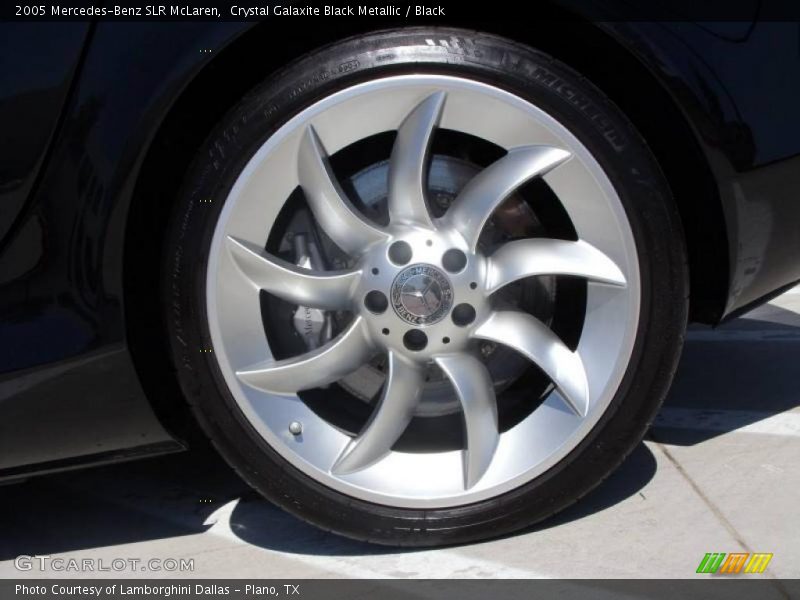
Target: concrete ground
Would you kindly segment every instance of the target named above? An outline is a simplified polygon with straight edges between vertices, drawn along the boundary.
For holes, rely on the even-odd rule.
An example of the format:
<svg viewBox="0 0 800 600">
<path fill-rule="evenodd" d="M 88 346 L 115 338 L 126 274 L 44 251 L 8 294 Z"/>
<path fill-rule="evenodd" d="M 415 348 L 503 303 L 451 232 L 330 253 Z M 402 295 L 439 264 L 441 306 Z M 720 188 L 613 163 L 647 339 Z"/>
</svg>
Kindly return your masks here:
<svg viewBox="0 0 800 600">
<path fill-rule="evenodd" d="M 97 575 L 153 578 L 175 576 L 281 578 L 341 577 L 454 577 L 677 578 L 692 577 L 706 552 L 769 552 L 775 555 L 764 574 L 746 577 L 800 578 L 800 467 L 800 393 L 800 288 L 717 330 L 694 328 L 690 333 L 676 383 L 650 435 L 611 478 L 576 506 L 529 531 L 495 541 L 444 550 L 406 551 L 376 547 L 320 532 L 254 496 L 215 457 L 189 453 L 30 480 L 26 484 L 0 487 L 0 577 L 59 577 L 76 575 L 66 572 L 16 571 L 12 557 L 22 554 L 70 558 L 124 558 L 194 558 L 193 573 L 105 572 Z"/>
</svg>

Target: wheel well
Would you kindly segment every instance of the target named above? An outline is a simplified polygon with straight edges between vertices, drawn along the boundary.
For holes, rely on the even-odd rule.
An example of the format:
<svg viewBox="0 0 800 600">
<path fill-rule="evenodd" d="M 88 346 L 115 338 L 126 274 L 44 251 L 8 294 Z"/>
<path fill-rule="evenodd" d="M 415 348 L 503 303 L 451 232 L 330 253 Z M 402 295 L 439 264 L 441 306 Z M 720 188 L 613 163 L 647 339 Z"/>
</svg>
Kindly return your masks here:
<svg viewBox="0 0 800 600">
<path fill-rule="evenodd" d="M 276 44 L 266 22 L 251 29 L 219 53 L 192 81 L 170 110 L 155 137 L 139 173 L 129 215 L 125 244 L 124 287 L 129 345 L 143 385 L 158 414 L 173 433 L 190 441 L 198 440 L 184 404 L 174 402 L 180 395 L 168 355 L 158 293 L 163 242 L 173 202 L 194 154 L 223 115 L 252 87 L 302 54 L 351 35 L 368 31 L 357 20 L 343 27 L 304 30 L 302 35 L 280 34 L 285 43 Z M 536 47 L 576 69 L 605 92 L 623 111 L 643 135 L 659 161 L 675 196 L 686 234 L 691 273 L 691 320 L 715 323 L 722 313 L 727 286 L 728 254 L 707 249 L 727 247 L 722 209 L 714 179 L 692 130 L 671 97 L 651 73 L 623 47 L 596 26 L 568 19 L 520 25 L 504 23 L 459 22 L 452 25 L 487 31 Z M 631 94 L 631 81 L 636 81 L 636 95 Z"/>
<path fill-rule="evenodd" d="M 711 324 L 717 324 L 723 315 L 729 282 L 728 242 L 724 214 L 716 180 L 691 126 L 670 94 L 652 73 L 632 54 L 611 36 L 595 25 L 570 19 L 562 19 L 545 27 L 539 25 L 534 32 L 511 25 L 496 29 L 494 33 L 534 46 L 572 67 L 604 92 L 622 111 L 640 132 L 658 161 L 670 187 L 681 218 L 687 245 L 690 276 L 690 321 Z M 580 39 L 579 45 L 571 42 Z"/>
</svg>

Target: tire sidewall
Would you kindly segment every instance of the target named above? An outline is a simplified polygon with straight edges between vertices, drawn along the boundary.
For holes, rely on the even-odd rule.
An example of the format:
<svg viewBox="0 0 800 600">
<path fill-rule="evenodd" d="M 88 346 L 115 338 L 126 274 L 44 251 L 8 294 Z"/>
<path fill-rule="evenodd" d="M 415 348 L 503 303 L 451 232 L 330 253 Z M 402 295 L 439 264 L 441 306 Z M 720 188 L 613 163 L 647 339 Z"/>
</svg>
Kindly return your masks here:
<svg viewBox="0 0 800 600">
<path fill-rule="evenodd" d="M 507 533 L 553 514 L 594 488 L 638 443 L 663 400 L 675 370 L 685 331 L 688 289 L 685 251 L 679 221 L 666 182 L 644 141 L 615 106 L 586 79 L 545 55 L 496 36 L 448 29 L 406 29 L 373 34 L 340 42 L 299 59 L 252 91 L 231 110 L 201 148 L 186 177 L 167 237 L 163 283 L 166 326 L 179 383 L 201 424 L 220 452 L 245 480 L 271 500 L 304 519 L 355 538 L 401 545 L 428 545 L 463 542 Z M 587 147 L 609 177 L 625 209 L 637 247 L 641 284 L 640 321 L 629 367 L 615 396 L 595 427 L 564 459 L 539 477 L 501 496 L 464 506 L 420 511 L 374 504 L 336 492 L 293 467 L 262 439 L 245 417 L 227 387 L 213 354 L 205 306 L 208 254 L 217 220 L 230 188 L 255 151 L 287 120 L 319 99 L 351 85 L 389 74 L 430 73 L 456 75 L 489 83 L 528 100 L 561 122 Z"/>
</svg>

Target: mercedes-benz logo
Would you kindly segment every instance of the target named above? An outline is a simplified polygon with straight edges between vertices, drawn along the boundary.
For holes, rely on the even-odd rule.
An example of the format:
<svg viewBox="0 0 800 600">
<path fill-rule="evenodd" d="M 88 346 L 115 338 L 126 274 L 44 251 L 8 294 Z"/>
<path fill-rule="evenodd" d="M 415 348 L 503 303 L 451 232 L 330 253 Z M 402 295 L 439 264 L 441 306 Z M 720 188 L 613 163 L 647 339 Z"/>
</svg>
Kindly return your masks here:
<svg viewBox="0 0 800 600">
<path fill-rule="evenodd" d="M 425 264 L 416 264 L 408 267 L 399 273 L 393 283 L 391 290 L 391 299 L 393 307 L 398 316 L 407 322 L 416 325 L 427 325 L 435 323 L 442 319 L 450 310 L 453 300 L 453 294 L 451 285 L 444 273 L 435 267 Z"/>
</svg>

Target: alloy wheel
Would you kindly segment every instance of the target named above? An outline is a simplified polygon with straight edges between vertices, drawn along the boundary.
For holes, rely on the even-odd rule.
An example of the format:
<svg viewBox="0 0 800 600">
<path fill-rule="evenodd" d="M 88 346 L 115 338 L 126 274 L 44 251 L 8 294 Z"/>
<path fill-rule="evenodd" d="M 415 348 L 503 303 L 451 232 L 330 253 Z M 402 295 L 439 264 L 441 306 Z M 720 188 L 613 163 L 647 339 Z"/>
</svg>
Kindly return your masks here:
<svg viewBox="0 0 800 600">
<path fill-rule="evenodd" d="M 454 506 L 492 497 L 537 477 L 575 448 L 601 417 L 619 386 L 633 347 L 638 320 L 640 284 L 634 240 L 621 202 L 598 162 L 567 128 L 542 110 L 498 87 L 463 78 L 434 75 L 404 75 L 373 80 L 338 91 L 301 111 L 266 140 L 246 165 L 227 197 L 213 236 L 207 272 L 207 314 L 214 352 L 227 387 L 252 426 L 286 461 L 326 486 L 374 503 L 413 508 Z M 544 181 L 561 203 L 578 237 L 573 240 L 538 237 L 511 240 L 487 253 L 478 240 L 496 209 L 522 186 L 537 178 Z M 578 345 L 569 347 L 549 326 L 531 313 L 498 306 L 497 293 L 513 282 L 542 275 L 585 279 L 586 303 Z M 501 147 L 506 153 L 466 183 L 442 217 L 431 214 L 427 185 L 432 139 L 442 130 L 463 132 Z M 330 156 L 360 140 L 388 131 L 396 131 L 386 179 L 389 224 L 378 224 L 359 211 L 331 167 Z M 483 340 L 509 347 L 537 366 L 552 381 L 553 390 L 530 414 L 505 432 L 498 425 L 496 386 L 476 347 Z M 414 417 L 431 364 L 439 368 L 450 382 L 463 414 L 464 448 L 446 451 L 403 452 L 394 447 Z M 312 270 L 286 261 L 267 251 L 267 240 L 282 207 L 299 187 L 320 230 L 350 259 L 348 269 Z M 264 325 L 259 293 L 263 290 L 291 304 L 325 312 L 342 311 L 352 315 L 343 330 L 319 346 L 292 358 L 276 359 Z M 353 436 L 310 409 L 300 392 L 336 383 L 378 355 L 386 357 L 386 377 L 367 423 Z"/>
</svg>

